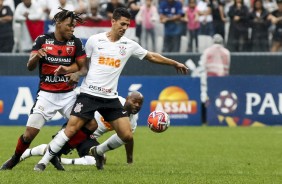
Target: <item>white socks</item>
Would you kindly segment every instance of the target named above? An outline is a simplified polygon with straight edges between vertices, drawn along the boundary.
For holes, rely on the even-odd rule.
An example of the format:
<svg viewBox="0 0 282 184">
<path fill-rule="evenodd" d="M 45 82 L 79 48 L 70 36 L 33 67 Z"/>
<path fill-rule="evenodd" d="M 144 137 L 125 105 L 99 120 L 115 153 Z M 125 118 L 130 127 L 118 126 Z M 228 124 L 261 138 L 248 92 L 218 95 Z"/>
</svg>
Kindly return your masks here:
<svg viewBox="0 0 282 184">
<path fill-rule="evenodd" d="M 47 165 L 54 156 L 57 152 L 58 153 L 65 144 L 69 139 L 65 134 L 63 130 L 57 134 L 49 144 L 48 148 L 46 152 L 43 157 L 38 163 L 44 163 L 42 164 Z"/>
<path fill-rule="evenodd" d="M 25 150 L 25 151 L 22 155 L 20 159 L 21 160 L 23 160 L 30 157 L 31 156 L 40 156 L 44 155 L 45 152 L 47 147 L 47 144 L 42 144 L 40 145 L 30 149 Z"/>
<path fill-rule="evenodd" d="M 84 157 L 72 159 L 65 158 L 61 158 L 61 162 L 62 164 L 71 165 L 71 164 L 78 165 L 95 165 L 96 163 L 95 158 L 92 156 L 84 156 Z"/>
<path fill-rule="evenodd" d="M 116 149 L 117 148 L 125 144 L 125 142 L 124 142 L 119 138 L 117 134 L 113 134 L 113 135 L 106 140 L 106 141 L 101 144 L 97 146 L 97 152 L 99 155 L 103 155 L 106 152 L 110 150 Z"/>
</svg>

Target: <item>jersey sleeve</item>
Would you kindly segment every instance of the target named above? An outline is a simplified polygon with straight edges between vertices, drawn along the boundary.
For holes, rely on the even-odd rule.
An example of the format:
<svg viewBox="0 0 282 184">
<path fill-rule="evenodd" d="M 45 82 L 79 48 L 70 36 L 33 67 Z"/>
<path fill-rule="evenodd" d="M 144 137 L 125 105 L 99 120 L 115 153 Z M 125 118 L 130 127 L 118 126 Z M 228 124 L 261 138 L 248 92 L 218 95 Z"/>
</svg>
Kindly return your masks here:
<svg viewBox="0 0 282 184">
<path fill-rule="evenodd" d="M 75 44 L 77 49 L 76 50 L 76 54 L 75 52 L 76 59 L 83 57 L 85 57 L 86 53 L 85 55 L 85 49 L 83 45 L 81 40 L 78 38 L 75 39 Z"/>
<path fill-rule="evenodd" d="M 138 114 L 134 114 L 136 115 L 130 116 L 130 121 L 132 132 L 134 133 L 137 127 Z"/>
<path fill-rule="evenodd" d="M 37 52 L 40 48 L 41 50 L 42 46 L 44 43 L 46 39 L 45 35 L 41 35 L 37 37 L 33 44 L 32 51 L 33 52 Z"/>
<path fill-rule="evenodd" d="M 90 58 L 94 49 L 94 45 L 93 47 L 94 43 L 94 37 L 92 36 L 87 40 L 85 48 L 87 58 Z"/>
<path fill-rule="evenodd" d="M 140 59 L 141 60 L 147 55 L 148 51 L 140 46 L 139 44 L 133 41 L 134 43 L 134 47 L 132 56 L 133 56 Z"/>
</svg>

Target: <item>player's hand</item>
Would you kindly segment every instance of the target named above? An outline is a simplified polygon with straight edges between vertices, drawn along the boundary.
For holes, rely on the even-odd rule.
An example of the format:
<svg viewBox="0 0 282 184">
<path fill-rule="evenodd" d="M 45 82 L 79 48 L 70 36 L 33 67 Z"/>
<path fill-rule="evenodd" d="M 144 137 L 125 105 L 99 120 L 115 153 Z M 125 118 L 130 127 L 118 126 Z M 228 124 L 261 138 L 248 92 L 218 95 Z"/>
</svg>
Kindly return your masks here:
<svg viewBox="0 0 282 184">
<path fill-rule="evenodd" d="M 54 72 L 56 72 L 54 74 L 55 76 L 60 75 L 66 74 L 67 72 L 66 66 L 64 66 L 60 65 Z"/>
<path fill-rule="evenodd" d="M 42 48 L 38 50 L 36 56 L 40 58 L 47 56 L 47 50 L 44 48 Z"/>
<path fill-rule="evenodd" d="M 181 63 L 177 63 L 177 65 L 175 67 L 177 71 L 178 74 L 180 72 L 182 74 L 188 74 L 188 72 L 190 69 L 185 65 Z"/>
<path fill-rule="evenodd" d="M 71 73 L 67 74 L 64 76 L 69 77 L 69 80 L 67 84 L 71 86 L 76 86 L 78 84 L 80 76 L 79 78 L 79 75 L 76 73 Z"/>
</svg>

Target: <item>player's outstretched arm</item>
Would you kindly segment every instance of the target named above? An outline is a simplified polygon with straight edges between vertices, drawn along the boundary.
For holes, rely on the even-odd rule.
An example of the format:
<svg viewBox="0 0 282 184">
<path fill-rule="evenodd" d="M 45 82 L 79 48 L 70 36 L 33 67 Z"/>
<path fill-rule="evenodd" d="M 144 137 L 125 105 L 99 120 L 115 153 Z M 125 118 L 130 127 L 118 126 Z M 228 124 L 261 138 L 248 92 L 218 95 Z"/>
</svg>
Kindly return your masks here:
<svg viewBox="0 0 282 184">
<path fill-rule="evenodd" d="M 27 67 L 29 71 L 33 71 L 37 66 L 37 64 L 41 58 L 47 56 L 47 50 L 44 48 L 39 49 L 37 52 L 32 52 L 30 55 L 30 57 L 27 63 Z"/>
<path fill-rule="evenodd" d="M 125 143 L 125 148 L 126 152 L 127 162 L 128 164 L 132 164 L 133 162 L 133 151 L 134 143 L 134 139 L 131 140 L 133 141 L 131 141 L 126 144 Z"/>
<path fill-rule="evenodd" d="M 183 64 L 169 58 L 163 56 L 157 53 L 148 51 L 147 55 L 145 56 L 145 60 L 146 59 L 151 62 L 158 64 L 170 65 L 175 67 L 178 73 L 179 72 L 183 74 L 187 74 L 189 70 L 189 68 Z"/>
</svg>

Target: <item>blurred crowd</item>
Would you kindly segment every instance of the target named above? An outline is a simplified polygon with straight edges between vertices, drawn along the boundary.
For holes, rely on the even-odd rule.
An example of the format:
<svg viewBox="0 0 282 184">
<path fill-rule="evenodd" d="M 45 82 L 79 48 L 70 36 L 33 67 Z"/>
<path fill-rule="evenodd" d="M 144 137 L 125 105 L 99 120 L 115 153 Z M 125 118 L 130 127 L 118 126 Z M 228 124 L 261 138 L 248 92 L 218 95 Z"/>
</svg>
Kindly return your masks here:
<svg viewBox="0 0 282 184">
<path fill-rule="evenodd" d="M 132 14 L 132 19 L 136 20 L 136 40 L 145 48 L 157 51 L 158 45 L 162 45 L 162 52 L 180 52 L 181 46 L 185 46 L 185 52 L 199 52 L 199 45 L 204 45 L 209 37 L 212 38 L 214 34 L 219 34 L 224 38 L 224 42 L 227 48 L 232 52 L 276 52 L 280 51 L 282 40 L 282 0 L 177 0 L 0 0 L 0 52 L 30 52 L 34 40 L 27 29 L 28 21 L 41 21 L 52 20 L 55 14 L 59 11 L 58 7 L 70 10 L 74 10 L 80 13 L 85 13 L 83 18 L 95 21 L 110 20 L 114 9 L 118 7 L 125 7 L 129 9 Z M 163 44 L 159 43 L 158 39 L 161 34 Z"/>
</svg>

